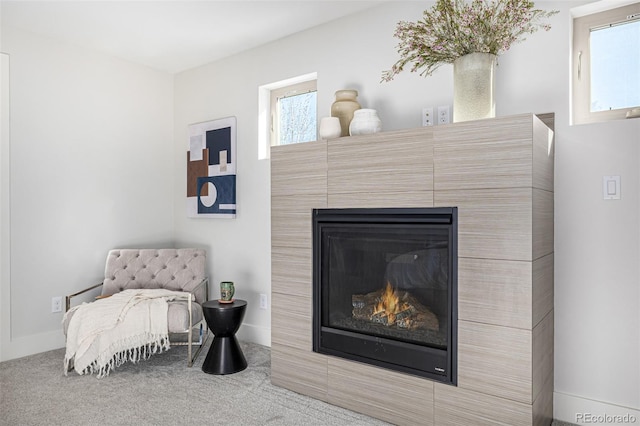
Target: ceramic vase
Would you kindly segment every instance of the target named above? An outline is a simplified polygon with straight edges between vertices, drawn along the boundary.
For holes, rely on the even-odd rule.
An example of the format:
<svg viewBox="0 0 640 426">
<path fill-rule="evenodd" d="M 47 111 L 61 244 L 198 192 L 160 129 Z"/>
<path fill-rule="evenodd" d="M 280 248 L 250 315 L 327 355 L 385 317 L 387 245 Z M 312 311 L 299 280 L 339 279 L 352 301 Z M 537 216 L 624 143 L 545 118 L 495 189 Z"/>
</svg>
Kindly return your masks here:
<svg viewBox="0 0 640 426">
<path fill-rule="evenodd" d="M 224 281 L 220 283 L 220 302 L 224 302 L 228 303 L 232 301 L 233 301 L 233 296 L 235 292 L 235 290 L 234 283 L 230 281 Z"/>
<path fill-rule="evenodd" d="M 335 100 L 331 107 L 331 116 L 339 118 L 341 129 L 341 136 L 349 136 L 349 126 L 353 117 L 354 111 L 359 110 L 361 107 L 357 100 L 358 93 L 357 90 L 347 89 L 335 91 Z"/>
<path fill-rule="evenodd" d="M 350 124 L 349 130 L 351 136 L 376 133 L 382 131 L 382 123 L 375 109 L 359 109 L 354 112 L 354 116 Z"/>
<path fill-rule="evenodd" d="M 320 138 L 325 140 L 340 137 L 342 132 L 341 127 L 340 121 L 338 117 L 323 117 L 320 122 L 319 133 Z"/>
<path fill-rule="evenodd" d="M 494 97 L 496 56 L 490 53 L 474 52 L 458 58 L 453 62 L 454 74 L 453 122 L 467 121 L 495 117 L 495 101 Z"/>
</svg>

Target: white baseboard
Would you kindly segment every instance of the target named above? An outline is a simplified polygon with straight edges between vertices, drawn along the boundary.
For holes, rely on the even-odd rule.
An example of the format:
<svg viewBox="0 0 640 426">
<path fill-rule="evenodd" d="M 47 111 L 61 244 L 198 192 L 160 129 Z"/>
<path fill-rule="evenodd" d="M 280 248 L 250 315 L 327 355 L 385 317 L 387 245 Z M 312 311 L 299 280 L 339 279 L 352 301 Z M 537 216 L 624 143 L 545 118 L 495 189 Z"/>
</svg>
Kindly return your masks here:
<svg viewBox="0 0 640 426">
<path fill-rule="evenodd" d="M 554 392 L 554 418 L 563 421 L 579 425 L 640 425 L 640 409 L 625 407 L 558 392 Z"/>
<path fill-rule="evenodd" d="M 271 328 L 263 327 L 251 324 L 242 324 L 236 335 L 239 340 L 251 342 L 270 347 L 271 345 Z"/>
<path fill-rule="evenodd" d="M 5 361 L 65 347 L 65 337 L 61 329 L 52 331 L 45 332 L 18 338 L 3 340 L 1 344 L 0 361 Z M 63 361 L 61 358 L 61 366 Z"/>
</svg>

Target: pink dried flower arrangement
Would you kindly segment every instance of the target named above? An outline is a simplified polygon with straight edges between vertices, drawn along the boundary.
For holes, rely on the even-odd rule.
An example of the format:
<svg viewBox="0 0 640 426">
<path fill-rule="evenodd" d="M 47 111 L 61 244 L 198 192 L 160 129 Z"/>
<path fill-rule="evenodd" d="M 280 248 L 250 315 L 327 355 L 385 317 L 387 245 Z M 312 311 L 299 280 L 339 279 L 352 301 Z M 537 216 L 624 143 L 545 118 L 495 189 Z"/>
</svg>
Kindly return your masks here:
<svg viewBox="0 0 640 426">
<path fill-rule="evenodd" d="M 396 48 L 401 58 L 396 62 L 390 70 L 383 72 L 382 81 L 391 81 L 408 64 L 412 63 L 411 72 L 422 70 L 419 75 L 430 75 L 440 66 L 445 63 L 453 63 L 457 58 L 473 52 L 484 52 L 498 55 L 508 50 L 512 44 L 526 39 L 524 35 L 534 33 L 540 28 L 548 31 L 551 26 L 541 21 L 559 12 L 536 9 L 533 1 L 525 0 L 474 0 L 470 2 L 462 0 L 438 0 L 430 10 L 424 10 L 422 19 L 416 22 L 398 22 L 394 36 L 400 40 Z"/>
</svg>

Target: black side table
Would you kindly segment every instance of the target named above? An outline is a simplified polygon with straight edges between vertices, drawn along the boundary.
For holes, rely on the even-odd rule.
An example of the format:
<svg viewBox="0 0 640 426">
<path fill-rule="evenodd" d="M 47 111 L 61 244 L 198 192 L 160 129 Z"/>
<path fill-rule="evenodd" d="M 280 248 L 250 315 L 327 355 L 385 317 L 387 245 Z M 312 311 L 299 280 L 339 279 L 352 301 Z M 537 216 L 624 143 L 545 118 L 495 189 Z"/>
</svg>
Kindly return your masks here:
<svg viewBox="0 0 640 426">
<path fill-rule="evenodd" d="M 244 370 L 247 366 L 247 362 L 235 336 L 235 335 L 241 324 L 245 313 L 247 302 L 243 300 L 237 299 L 230 303 L 221 303 L 216 300 L 210 300 L 202 304 L 204 316 L 208 325 L 214 336 L 213 341 L 201 369 L 206 373 L 222 375 L 234 373 Z"/>
</svg>

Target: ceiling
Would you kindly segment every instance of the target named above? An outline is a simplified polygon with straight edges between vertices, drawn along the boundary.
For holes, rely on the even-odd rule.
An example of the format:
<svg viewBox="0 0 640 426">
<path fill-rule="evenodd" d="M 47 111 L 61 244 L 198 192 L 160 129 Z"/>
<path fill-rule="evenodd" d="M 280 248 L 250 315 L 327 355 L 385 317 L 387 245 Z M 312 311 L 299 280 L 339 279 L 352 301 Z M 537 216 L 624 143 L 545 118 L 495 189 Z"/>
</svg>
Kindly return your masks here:
<svg viewBox="0 0 640 426">
<path fill-rule="evenodd" d="M 382 0 L 316 0 L 276 1 L 265 0 L 253 1 L 184 0 L 162 1 L 145 0 L 139 1 L 96 1 L 92 0 L 60 1 L 0 0 L 2 25 L 9 25 L 44 36 L 95 50 L 170 73 L 176 73 L 205 64 L 284 37 L 289 35 L 380 4 Z"/>
</svg>

